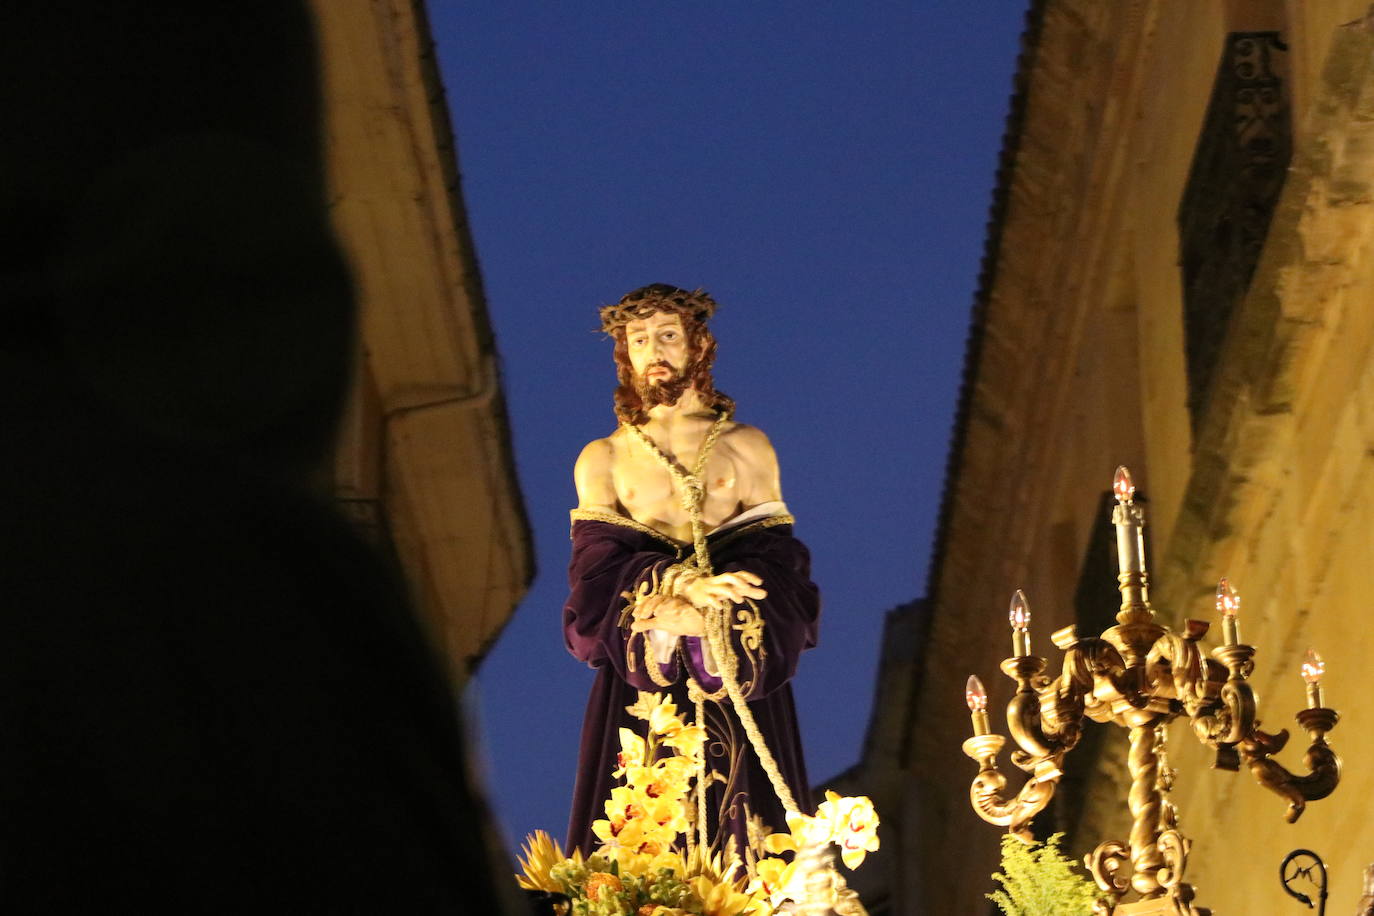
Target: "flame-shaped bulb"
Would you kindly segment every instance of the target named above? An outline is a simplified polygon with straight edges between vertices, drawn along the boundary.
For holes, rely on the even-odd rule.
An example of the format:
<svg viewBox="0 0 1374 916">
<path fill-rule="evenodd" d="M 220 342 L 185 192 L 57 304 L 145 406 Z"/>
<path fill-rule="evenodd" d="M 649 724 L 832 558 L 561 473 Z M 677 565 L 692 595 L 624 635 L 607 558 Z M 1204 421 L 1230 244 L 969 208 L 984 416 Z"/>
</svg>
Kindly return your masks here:
<svg viewBox="0 0 1374 916">
<path fill-rule="evenodd" d="M 1010 603 L 1009 620 L 1012 630 L 1013 655 L 1017 657 L 1024 657 L 1031 655 L 1029 628 L 1031 616 L 1029 606 L 1023 590 L 1017 589 Z"/>
<path fill-rule="evenodd" d="M 1222 614 L 1223 634 L 1223 643 L 1228 646 L 1238 645 L 1240 640 L 1237 616 L 1240 606 L 1240 595 L 1225 576 L 1219 580 L 1216 592 L 1216 608 Z"/>
<path fill-rule="evenodd" d="M 1119 503 L 1126 504 L 1132 502 L 1135 491 L 1135 486 L 1128 468 L 1123 465 L 1117 468 L 1114 476 L 1113 487 L 1114 496 Z"/>
<path fill-rule="evenodd" d="M 1216 609 L 1225 616 L 1231 618 L 1235 618 L 1240 608 L 1240 595 L 1225 576 L 1219 580 L 1216 592 Z"/>
<path fill-rule="evenodd" d="M 966 702 L 970 710 L 972 728 L 975 738 L 988 735 L 991 731 L 987 709 L 987 695 L 983 684 L 976 675 L 971 675 L 966 682 Z"/>
<path fill-rule="evenodd" d="M 1010 603 L 1009 612 L 1009 622 L 1013 629 L 1025 633 L 1029 628 L 1031 617 L 1029 606 L 1025 594 L 1021 589 L 1017 589 Z"/>
<path fill-rule="evenodd" d="M 1305 659 L 1301 667 L 1302 677 L 1306 684 L 1307 704 L 1309 709 L 1325 708 L 1325 704 L 1321 680 L 1325 672 L 1325 664 L 1320 655 L 1314 650 L 1310 648 L 1306 652 Z"/>
<path fill-rule="evenodd" d="M 980 679 L 975 675 L 970 675 L 966 683 L 966 702 L 971 712 L 977 713 L 985 711 L 987 707 L 987 696 L 986 691 Z"/>
<path fill-rule="evenodd" d="M 1301 667 L 1302 677 L 1309 686 L 1317 686 L 1325 672 L 1325 662 L 1316 651 L 1310 648 L 1306 652 L 1305 659 Z"/>
</svg>

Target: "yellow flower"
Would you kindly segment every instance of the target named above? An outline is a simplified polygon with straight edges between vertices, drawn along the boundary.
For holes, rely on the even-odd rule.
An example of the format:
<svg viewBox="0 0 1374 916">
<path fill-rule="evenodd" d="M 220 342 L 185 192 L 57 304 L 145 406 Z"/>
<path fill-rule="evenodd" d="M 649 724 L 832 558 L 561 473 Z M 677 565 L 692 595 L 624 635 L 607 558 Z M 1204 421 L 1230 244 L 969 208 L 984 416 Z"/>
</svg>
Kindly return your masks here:
<svg viewBox="0 0 1374 916">
<path fill-rule="evenodd" d="M 625 821 L 613 822 L 607 819 L 599 819 L 592 822 L 592 833 L 605 844 L 619 845 L 616 839 L 619 832 L 624 829 Z"/>
<path fill-rule="evenodd" d="M 593 821 L 592 831 L 602 842 L 607 849 L 624 848 L 634 850 L 644 841 L 645 811 L 642 796 L 626 787 L 617 787 L 612 790 L 612 797 L 605 804 L 607 819 Z"/>
<path fill-rule="evenodd" d="M 664 697 L 652 710 L 648 718 L 651 730 L 657 734 L 671 736 L 683 727 L 683 723 L 677 716 L 676 706 L 670 698 Z"/>
<path fill-rule="evenodd" d="M 648 720 L 652 711 L 663 701 L 663 695 L 659 693 L 651 693 L 639 691 L 636 703 L 626 708 L 627 713 L 636 718 Z"/>
<path fill-rule="evenodd" d="M 656 768 L 636 764 L 625 767 L 623 771 L 617 770 L 612 775 L 623 775 L 628 786 L 641 790 L 644 789 L 658 778 Z"/>
<path fill-rule="evenodd" d="M 774 907 L 790 896 L 791 886 L 796 870 L 795 863 L 788 863 L 781 859 L 769 857 L 759 860 L 756 864 L 754 877 L 748 887 L 748 892 L 765 896 Z"/>
<path fill-rule="evenodd" d="M 679 725 L 678 729 L 667 733 L 663 743 L 673 748 L 686 757 L 695 758 L 701 754 L 706 738 L 705 729 L 698 725 Z"/>
<path fill-rule="evenodd" d="M 765 850 L 772 853 L 795 852 L 806 846 L 830 841 L 832 831 L 829 819 L 819 817 L 813 818 L 798 812 L 787 812 L 786 819 L 790 833 L 786 834 L 773 833 L 764 839 Z"/>
<path fill-rule="evenodd" d="M 645 814 L 643 804 L 647 799 L 642 793 L 630 787 L 620 786 L 612 789 L 611 798 L 604 803 L 604 809 L 608 817 L 613 820 L 619 818 L 627 820 L 641 817 Z"/>
<path fill-rule="evenodd" d="M 636 772 L 631 780 L 632 785 L 650 799 L 663 798 L 673 800 L 680 800 L 686 797 L 691 769 L 663 765 L 682 758 L 668 758 L 656 764 L 654 768 Z"/>
<path fill-rule="evenodd" d="M 644 841 L 644 826 L 640 820 L 611 819 L 593 821 L 592 829 L 595 836 L 602 841 L 603 845 L 600 851 L 609 853 L 621 849 L 636 851 Z"/>
<path fill-rule="evenodd" d="M 686 875 L 687 867 L 682 853 L 668 850 L 652 857 L 646 865 L 644 874 L 656 873 L 662 869 L 667 869 L 680 878 Z"/>
<path fill-rule="evenodd" d="M 608 890 L 612 895 L 623 890 L 623 884 L 617 876 L 604 872 L 597 872 L 590 875 L 586 881 L 585 890 L 588 899 L 595 902 L 600 901 L 602 894 Z"/>
<path fill-rule="evenodd" d="M 696 764 L 692 759 L 682 756 L 673 756 L 662 759 L 654 763 L 654 768 L 658 771 L 662 778 L 675 784 L 685 787 L 696 769 Z"/>
<path fill-rule="evenodd" d="M 645 740 L 629 729 L 623 727 L 618 730 L 622 748 L 617 757 L 618 768 L 613 772 L 612 776 L 618 778 L 624 775 L 629 767 L 637 765 L 641 766 L 646 762 L 647 748 Z"/>
<path fill-rule="evenodd" d="M 641 843 L 637 851 L 639 854 L 651 857 L 655 857 L 664 853 L 677 833 L 673 833 L 663 837 L 648 839 Z"/>
<path fill-rule="evenodd" d="M 768 852 L 776 854 L 787 852 L 795 852 L 797 849 L 794 838 L 787 834 L 773 833 L 764 838 L 763 843 L 764 849 Z"/>
<path fill-rule="evenodd" d="M 729 882 L 716 883 L 706 876 L 699 876 L 691 879 L 690 886 L 703 902 L 703 916 L 739 916 L 756 911 L 758 902 L 752 895 L 740 892 Z"/>
<path fill-rule="evenodd" d="M 527 838 L 523 851 L 525 857 L 517 861 L 525 874 L 517 876 L 519 886 L 524 889 L 554 892 L 563 892 L 563 887 L 550 876 L 550 870 L 567 859 L 559 845 L 546 831 L 538 830 Z"/>
<path fill-rule="evenodd" d="M 866 796 L 852 797 L 842 797 L 828 790 L 826 794 L 827 801 L 821 805 L 818 815 L 824 813 L 831 826 L 831 835 L 834 842 L 840 847 L 842 860 L 848 868 L 855 869 L 862 863 L 868 852 L 876 851 L 879 847 L 877 832 L 879 818 L 870 799 Z"/>
<path fill-rule="evenodd" d="M 686 811 L 682 803 L 673 798 L 645 799 L 644 807 L 644 820 L 660 828 L 667 833 L 669 840 L 678 833 L 686 831 Z"/>
</svg>

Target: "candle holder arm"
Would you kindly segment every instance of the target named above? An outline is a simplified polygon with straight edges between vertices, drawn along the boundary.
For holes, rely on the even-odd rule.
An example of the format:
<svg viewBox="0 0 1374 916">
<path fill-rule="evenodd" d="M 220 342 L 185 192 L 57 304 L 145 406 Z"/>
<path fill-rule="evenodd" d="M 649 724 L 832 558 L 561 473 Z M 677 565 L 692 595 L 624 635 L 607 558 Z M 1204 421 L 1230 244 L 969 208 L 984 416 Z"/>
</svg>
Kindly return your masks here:
<svg viewBox="0 0 1374 916">
<path fill-rule="evenodd" d="M 1034 817 L 1042 811 L 1053 798 L 1061 772 L 1058 759 L 1042 759 L 1032 766 L 1030 776 L 1015 795 L 1006 795 L 1007 779 L 997 767 L 996 756 L 1006 741 L 1001 735 L 981 735 L 966 740 L 963 745 L 964 752 L 979 763 L 979 770 L 970 787 L 970 799 L 974 809 L 983 820 L 1007 829 L 1030 840 L 1029 826 Z"/>
<path fill-rule="evenodd" d="M 1004 673 L 1018 683 L 1018 689 L 1007 706 L 1008 729 L 1020 750 L 1012 753 L 1012 762 L 1029 773 L 1045 759 L 1059 758 L 1076 744 L 1079 736 L 1078 723 L 1060 720 L 1057 715 L 1057 684 L 1042 675 L 1046 662 L 1042 657 L 1018 656 L 1004 660 L 1001 666 Z"/>
<path fill-rule="evenodd" d="M 1048 733 L 1043 726 L 1042 705 L 1044 698 L 1033 691 L 1022 691 L 1017 693 L 1008 705 L 1007 714 L 1008 728 L 1019 749 L 1012 754 L 1012 760 L 1018 767 L 1029 772 L 1043 759 L 1060 756 L 1077 741 L 1077 734 L 1069 729 L 1062 729 L 1056 734 Z"/>
<path fill-rule="evenodd" d="M 1292 773 L 1272 758 L 1287 743 L 1287 729 L 1273 735 L 1255 728 L 1252 736 L 1240 744 L 1241 755 L 1257 782 L 1290 802 L 1284 819 L 1292 824 L 1303 814 L 1307 802 L 1322 799 L 1331 794 L 1340 782 L 1341 759 L 1328 744 L 1325 736 L 1335 725 L 1339 718 L 1334 709 L 1322 708 L 1300 710 L 1296 718 L 1312 740 L 1304 757 L 1308 772 L 1301 775 Z"/>
<path fill-rule="evenodd" d="M 1214 748 L 1217 753 L 1214 768 L 1231 771 L 1239 770 L 1240 756 L 1237 746 L 1256 732 L 1256 702 L 1253 691 L 1246 679 L 1254 666 L 1250 659 L 1254 649 L 1248 646 L 1223 646 L 1213 650 L 1213 654 L 1223 659 L 1225 664 L 1213 659 L 1202 659 L 1201 676 L 1205 677 L 1197 691 L 1203 700 L 1191 716 L 1192 730 L 1200 742 Z"/>
</svg>

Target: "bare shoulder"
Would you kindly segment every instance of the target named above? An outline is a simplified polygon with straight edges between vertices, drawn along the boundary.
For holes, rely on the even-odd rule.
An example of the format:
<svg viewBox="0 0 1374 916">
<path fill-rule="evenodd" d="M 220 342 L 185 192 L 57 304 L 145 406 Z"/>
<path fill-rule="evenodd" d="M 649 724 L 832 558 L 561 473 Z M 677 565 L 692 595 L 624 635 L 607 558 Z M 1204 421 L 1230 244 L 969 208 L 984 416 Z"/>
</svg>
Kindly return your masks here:
<svg viewBox="0 0 1374 916">
<path fill-rule="evenodd" d="M 722 434 L 739 462 L 741 497 L 746 508 L 763 503 L 781 499 L 780 476 L 778 461 L 773 446 L 764 432 L 756 427 L 741 423 L 733 426 Z"/>
<path fill-rule="evenodd" d="M 612 468 L 614 447 L 610 436 L 589 442 L 581 451 L 574 465 L 574 480 L 577 491 L 579 508 L 596 508 L 613 509 L 617 502 L 612 477 Z"/>
<path fill-rule="evenodd" d="M 747 459 L 759 461 L 776 463 L 776 456 L 770 440 L 761 429 L 747 424 L 735 423 L 723 433 L 723 437 L 728 441 L 732 449 Z"/>
</svg>

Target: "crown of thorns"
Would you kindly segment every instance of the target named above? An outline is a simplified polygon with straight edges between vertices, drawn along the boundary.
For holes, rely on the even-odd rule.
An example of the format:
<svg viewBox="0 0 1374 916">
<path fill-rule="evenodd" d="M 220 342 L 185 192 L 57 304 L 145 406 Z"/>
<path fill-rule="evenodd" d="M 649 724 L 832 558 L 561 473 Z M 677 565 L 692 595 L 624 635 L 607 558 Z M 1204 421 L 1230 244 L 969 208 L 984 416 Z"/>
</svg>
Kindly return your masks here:
<svg viewBox="0 0 1374 916">
<path fill-rule="evenodd" d="M 602 324 L 602 331 L 608 334 L 633 320 L 646 318 L 656 312 L 667 311 L 690 316 L 703 323 L 713 315 L 717 308 L 715 300 L 701 288 L 691 292 L 664 284 L 655 284 L 634 291 L 621 298 L 618 303 L 601 307 L 599 313 Z"/>
</svg>

